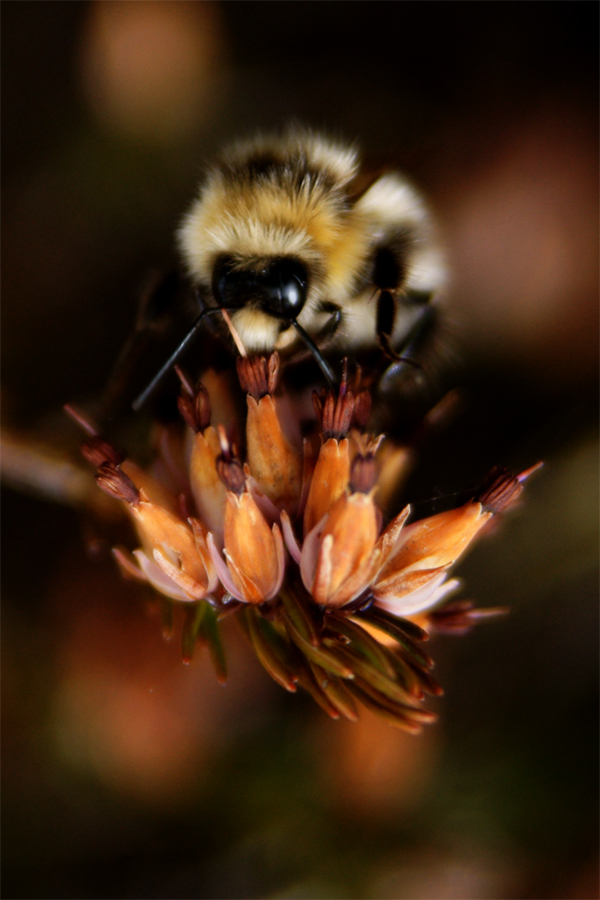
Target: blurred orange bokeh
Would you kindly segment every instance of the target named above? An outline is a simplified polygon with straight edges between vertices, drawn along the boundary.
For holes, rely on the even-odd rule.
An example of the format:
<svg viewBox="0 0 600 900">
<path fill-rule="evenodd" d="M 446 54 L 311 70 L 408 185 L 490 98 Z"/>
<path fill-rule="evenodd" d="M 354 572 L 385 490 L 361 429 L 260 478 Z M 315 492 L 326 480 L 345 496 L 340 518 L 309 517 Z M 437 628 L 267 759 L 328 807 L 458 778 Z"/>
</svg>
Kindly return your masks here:
<svg viewBox="0 0 600 900">
<path fill-rule="evenodd" d="M 84 92 L 94 114 L 105 127 L 127 136 L 158 144 L 177 140 L 198 129 L 207 113 L 220 100 L 219 93 L 223 83 L 223 57 L 225 51 L 218 6 L 211 2 L 187 2 L 183 0 L 130 0 L 126 3 L 100 0 L 90 5 L 80 50 L 81 79 Z"/>
</svg>

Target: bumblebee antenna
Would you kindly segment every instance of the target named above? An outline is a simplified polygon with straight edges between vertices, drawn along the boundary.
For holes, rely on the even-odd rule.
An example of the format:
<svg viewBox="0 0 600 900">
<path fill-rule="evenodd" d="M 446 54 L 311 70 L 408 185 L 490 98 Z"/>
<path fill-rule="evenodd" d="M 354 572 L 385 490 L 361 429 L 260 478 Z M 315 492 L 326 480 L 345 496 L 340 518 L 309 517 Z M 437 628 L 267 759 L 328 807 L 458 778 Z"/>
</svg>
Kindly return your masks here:
<svg viewBox="0 0 600 900">
<path fill-rule="evenodd" d="M 215 308 L 204 309 L 195 320 L 187 333 L 178 346 L 141 394 L 136 398 L 132 404 L 133 411 L 138 412 L 152 395 L 162 380 L 180 358 L 187 348 L 195 336 L 204 317 L 208 315 L 222 312 L 221 307 Z"/>
<path fill-rule="evenodd" d="M 291 323 L 301 339 L 305 344 L 318 364 L 330 387 L 334 388 L 337 387 L 337 380 L 332 370 L 322 355 L 318 347 L 299 323 L 295 320 L 291 320 Z"/>
<path fill-rule="evenodd" d="M 221 307 L 216 307 L 202 310 L 180 343 L 144 390 L 132 403 L 133 410 L 137 412 L 143 407 L 167 374 L 184 353 L 194 338 L 205 316 L 220 313 L 228 320 L 226 309 Z M 337 380 L 333 371 L 322 355 L 318 347 L 299 323 L 295 320 L 291 320 L 291 324 L 319 366 L 330 387 L 337 387 Z"/>
</svg>

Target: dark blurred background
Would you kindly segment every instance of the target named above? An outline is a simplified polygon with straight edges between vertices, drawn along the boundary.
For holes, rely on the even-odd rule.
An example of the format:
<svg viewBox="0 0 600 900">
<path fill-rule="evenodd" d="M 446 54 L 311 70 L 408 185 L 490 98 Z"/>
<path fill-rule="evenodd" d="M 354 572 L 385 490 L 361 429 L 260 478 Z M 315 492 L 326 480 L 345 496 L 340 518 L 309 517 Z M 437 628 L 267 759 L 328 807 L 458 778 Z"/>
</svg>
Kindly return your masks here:
<svg viewBox="0 0 600 900">
<path fill-rule="evenodd" d="M 364 715 L 359 724 L 330 722 L 305 696 L 289 696 L 269 681 L 232 628 L 225 629 L 231 672 L 228 686 L 218 686 L 201 652 L 188 669 L 181 664 L 177 636 L 170 642 L 107 557 L 87 558 L 80 514 L 9 487 L 4 490 L 3 709 L 4 895 L 8 898 L 259 898 L 596 898 L 597 890 L 597 731 L 598 5 L 586 2 L 490 3 L 384 2 L 4 2 L 2 6 L 3 196 L 3 410 L 5 434 L 76 450 L 78 435 L 59 410 L 65 401 L 88 403 L 98 396 L 134 319 L 137 293 L 148 270 L 171 262 L 174 228 L 194 192 L 203 159 L 230 138 L 295 119 L 357 141 L 367 154 L 393 156 L 428 195 L 441 223 L 454 276 L 448 303 L 462 399 L 461 413 L 423 452 L 406 494 L 417 502 L 473 488 L 496 462 L 518 471 L 543 458 L 547 466 L 528 488 L 522 507 L 460 567 L 467 593 L 483 605 L 509 604 L 512 613 L 462 638 L 436 638 L 433 650 L 446 695 L 437 705 L 441 722 L 416 739 Z"/>
</svg>

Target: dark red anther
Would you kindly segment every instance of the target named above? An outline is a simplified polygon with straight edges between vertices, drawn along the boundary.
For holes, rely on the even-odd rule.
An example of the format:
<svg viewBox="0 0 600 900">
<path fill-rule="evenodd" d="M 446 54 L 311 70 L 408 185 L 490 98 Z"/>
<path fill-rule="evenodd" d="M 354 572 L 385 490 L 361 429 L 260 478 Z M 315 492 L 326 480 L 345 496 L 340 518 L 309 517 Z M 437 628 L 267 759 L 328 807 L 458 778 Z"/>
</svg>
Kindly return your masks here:
<svg viewBox="0 0 600 900">
<path fill-rule="evenodd" d="M 175 368 L 182 385 L 181 395 L 178 399 L 178 408 L 187 425 L 195 432 L 202 432 L 210 425 L 211 415 L 211 408 L 209 395 L 207 390 L 201 382 L 194 391 L 190 383 L 180 368 L 176 366 Z"/>
<path fill-rule="evenodd" d="M 354 412 L 354 394 L 347 389 L 347 382 L 343 378 L 337 396 L 333 389 L 323 390 L 320 395 L 313 391 L 313 404 L 320 423 L 322 435 L 325 440 L 329 438 L 341 439 L 346 436 L 350 428 Z"/>
<path fill-rule="evenodd" d="M 111 496 L 119 500 L 122 500 L 130 504 L 136 505 L 140 499 L 140 492 L 129 477 L 121 469 L 109 462 L 105 462 L 100 466 L 96 477 L 96 481 L 99 487 Z"/>
<path fill-rule="evenodd" d="M 254 397 L 257 401 L 268 394 L 273 394 L 276 390 L 279 367 L 279 356 L 276 351 L 268 356 L 238 357 L 236 361 L 238 376 L 242 390 Z"/>
<path fill-rule="evenodd" d="M 217 474 L 228 490 L 239 495 L 245 490 L 245 484 L 246 478 L 240 461 L 235 457 L 233 448 L 222 425 L 218 425 L 217 428 L 219 440 L 221 448 L 221 453 L 216 462 Z"/>
<path fill-rule="evenodd" d="M 489 474 L 474 499 L 480 503 L 486 511 L 496 514 L 503 512 L 519 497 L 523 489 L 522 483 L 505 469 L 500 467 L 495 467 Z"/>
<path fill-rule="evenodd" d="M 97 468 L 106 463 L 110 463 L 114 466 L 119 466 L 125 458 L 123 454 L 103 438 L 96 436 L 84 442 L 80 445 L 82 454 L 87 461 Z"/>
</svg>

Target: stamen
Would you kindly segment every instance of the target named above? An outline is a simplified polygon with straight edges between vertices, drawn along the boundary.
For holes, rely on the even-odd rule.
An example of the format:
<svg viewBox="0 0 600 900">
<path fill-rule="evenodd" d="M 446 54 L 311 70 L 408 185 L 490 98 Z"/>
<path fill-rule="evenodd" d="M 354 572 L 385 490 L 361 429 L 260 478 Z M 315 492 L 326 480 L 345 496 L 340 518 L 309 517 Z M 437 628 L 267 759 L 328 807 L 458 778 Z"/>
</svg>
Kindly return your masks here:
<svg viewBox="0 0 600 900">
<path fill-rule="evenodd" d="M 247 352 L 239 335 L 226 309 L 221 308 L 221 312 L 228 327 L 241 357 L 247 357 Z"/>
<path fill-rule="evenodd" d="M 354 425 L 361 431 L 365 430 L 371 414 L 372 399 L 369 391 L 362 389 L 355 395 L 354 408 Z"/>
<path fill-rule="evenodd" d="M 79 410 L 70 404 L 64 404 L 63 409 L 78 425 L 92 437 L 96 437 L 98 435 L 98 431 L 94 424 Z"/>
<path fill-rule="evenodd" d="M 367 455 L 357 455 L 352 464 L 350 478 L 350 488 L 353 493 L 359 492 L 366 494 L 370 493 L 377 481 L 378 470 L 374 455 L 370 454 Z"/>
<path fill-rule="evenodd" d="M 114 466 L 119 466 L 126 457 L 122 453 L 101 437 L 97 436 L 80 444 L 82 454 L 87 461 L 97 468 L 106 463 L 110 463 Z"/>
<path fill-rule="evenodd" d="M 130 504 L 137 505 L 140 499 L 140 492 L 129 477 L 119 468 L 108 462 L 101 465 L 96 476 L 96 481 L 99 487 L 111 496 L 124 501 Z"/>
<path fill-rule="evenodd" d="M 523 489 L 519 479 L 509 473 L 505 468 L 495 467 L 489 474 L 474 499 L 480 503 L 485 510 L 494 514 L 499 514 L 515 502 Z"/>
<path fill-rule="evenodd" d="M 178 408 L 187 425 L 196 433 L 203 432 L 210 425 L 211 417 L 211 408 L 209 394 L 203 384 L 199 383 L 196 392 L 179 368 L 175 367 L 182 384 L 182 391 L 178 401 Z"/>
<path fill-rule="evenodd" d="M 224 427 L 220 424 L 217 429 L 221 450 L 221 454 L 216 461 L 217 474 L 229 491 L 241 495 L 245 489 L 246 478 L 240 461 L 236 459 L 233 453 L 233 449 L 227 437 Z"/>
<path fill-rule="evenodd" d="M 339 439 L 346 435 L 350 428 L 354 412 L 354 394 L 347 389 L 347 381 L 343 377 L 337 398 L 333 390 L 323 390 L 320 395 L 313 391 L 313 402 L 317 416 L 320 422 L 322 434 L 325 440 L 331 437 Z"/>
<path fill-rule="evenodd" d="M 64 404 L 63 410 L 91 437 L 80 445 L 81 452 L 85 459 L 98 469 L 103 463 L 110 463 L 117 467 L 125 459 L 125 455 L 99 435 L 97 428 L 81 411 L 69 404 Z"/>
<path fill-rule="evenodd" d="M 183 371 L 178 365 L 175 365 L 174 368 L 177 375 L 182 385 L 183 390 L 190 396 L 194 396 L 194 391 L 192 385 Z"/>
<path fill-rule="evenodd" d="M 276 388 L 279 369 L 279 354 L 275 352 L 267 356 L 240 357 L 236 360 L 238 376 L 242 389 L 253 396 L 257 401 L 268 394 L 273 394 Z"/>
</svg>

